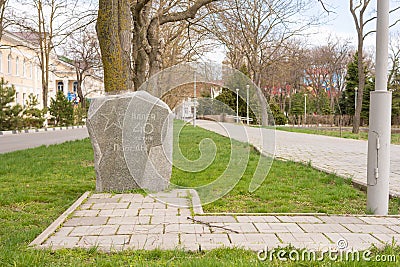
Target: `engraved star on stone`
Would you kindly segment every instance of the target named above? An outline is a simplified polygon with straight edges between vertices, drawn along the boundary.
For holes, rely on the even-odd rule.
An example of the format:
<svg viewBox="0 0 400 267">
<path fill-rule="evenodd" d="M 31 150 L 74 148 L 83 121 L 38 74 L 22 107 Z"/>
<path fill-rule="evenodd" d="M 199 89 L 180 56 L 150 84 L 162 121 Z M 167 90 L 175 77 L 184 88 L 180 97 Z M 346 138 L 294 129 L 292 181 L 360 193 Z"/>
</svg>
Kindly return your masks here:
<svg viewBox="0 0 400 267">
<path fill-rule="evenodd" d="M 122 130 L 122 126 L 120 120 L 122 117 L 117 111 L 115 107 L 113 106 L 111 111 L 112 112 L 107 115 L 103 114 L 100 116 L 103 116 L 107 121 L 104 131 L 106 131 L 113 126 L 114 126 Z"/>
</svg>

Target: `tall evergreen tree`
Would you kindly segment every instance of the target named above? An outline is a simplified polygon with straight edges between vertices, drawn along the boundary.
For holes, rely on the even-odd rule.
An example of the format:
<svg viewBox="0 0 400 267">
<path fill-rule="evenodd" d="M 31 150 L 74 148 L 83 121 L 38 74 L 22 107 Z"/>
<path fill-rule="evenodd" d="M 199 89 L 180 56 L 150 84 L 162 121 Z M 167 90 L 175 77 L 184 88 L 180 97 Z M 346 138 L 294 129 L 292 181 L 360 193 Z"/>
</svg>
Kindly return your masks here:
<svg viewBox="0 0 400 267">
<path fill-rule="evenodd" d="M 30 94 L 27 101 L 26 102 L 26 106 L 23 112 L 24 118 L 24 126 L 27 128 L 41 128 L 43 125 L 44 120 L 43 111 L 37 108 L 37 107 L 39 103 L 37 97 L 32 94 Z"/>
<path fill-rule="evenodd" d="M 2 77 L 0 80 L 0 130 L 11 130 L 20 129 L 22 126 L 22 121 L 19 115 L 21 114 L 22 108 L 20 105 L 11 105 L 15 100 L 15 90 L 14 86 L 8 86 L 8 82 Z"/>
<path fill-rule="evenodd" d="M 65 95 L 64 95 L 62 91 L 58 91 L 55 99 L 52 98 L 51 101 L 49 110 L 51 115 L 55 118 L 55 124 L 58 126 L 65 126 L 72 125 L 73 123 L 73 114 L 74 112 L 73 107 L 71 102 L 69 102 Z"/>
<path fill-rule="evenodd" d="M 347 67 L 346 88 L 343 93 L 339 104 L 342 112 L 342 114 L 354 116 L 355 112 L 355 102 L 356 88 L 359 84 L 358 71 L 358 55 L 356 52 L 352 60 Z M 361 124 L 368 124 L 369 114 L 370 93 L 374 88 L 375 83 L 373 77 L 369 76 L 369 71 L 365 66 L 364 71 L 366 79 L 364 89 L 363 98 L 360 119 Z"/>
<path fill-rule="evenodd" d="M 235 114 L 236 116 L 236 93 L 228 89 L 223 89 L 223 92 L 215 99 L 227 105 L 228 107 L 222 112 L 229 114 Z M 238 112 L 240 117 L 247 117 L 247 105 L 245 100 L 239 96 L 238 107 Z M 249 117 L 253 119 L 253 123 L 257 121 L 254 113 L 250 107 L 249 110 Z"/>
<path fill-rule="evenodd" d="M 358 54 L 356 53 L 353 57 L 353 61 L 350 62 L 347 67 L 346 86 L 346 88 L 342 94 L 341 105 L 341 109 L 343 114 L 350 115 L 354 115 L 355 113 L 355 88 L 358 87 L 359 80 L 358 77 Z"/>
</svg>

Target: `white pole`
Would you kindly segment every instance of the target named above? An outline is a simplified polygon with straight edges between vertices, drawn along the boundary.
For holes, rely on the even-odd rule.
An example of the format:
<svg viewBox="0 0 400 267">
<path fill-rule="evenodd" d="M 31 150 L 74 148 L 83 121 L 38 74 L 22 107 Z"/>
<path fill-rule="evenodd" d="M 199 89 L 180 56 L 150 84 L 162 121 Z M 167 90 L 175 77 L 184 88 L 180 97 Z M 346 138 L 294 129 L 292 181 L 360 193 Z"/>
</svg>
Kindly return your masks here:
<svg viewBox="0 0 400 267">
<path fill-rule="evenodd" d="M 197 113 L 196 115 L 197 111 L 196 108 L 197 100 L 196 95 L 197 97 L 196 86 L 196 69 L 194 72 L 194 96 L 193 103 L 194 107 L 193 118 L 193 126 L 196 127 L 196 119 Z"/>
<path fill-rule="evenodd" d="M 370 109 L 368 147 L 367 188 L 367 209 L 377 215 L 388 215 L 389 191 L 390 161 L 391 116 L 391 103 L 392 97 L 391 92 L 387 91 L 388 48 L 389 30 L 389 0 L 379 0 L 377 3 L 377 23 L 376 46 L 376 78 L 375 91 L 371 92 L 370 103 Z"/>
<path fill-rule="evenodd" d="M 249 125 L 249 87 L 251 86 L 247 85 L 246 86 L 246 104 L 247 120 L 247 125 Z"/>
<path fill-rule="evenodd" d="M 304 94 L 305 99 L 304 106 L 304 123 L 306 127 L 307 110 L 307 94 Z"/>
<path fill-rule="evenodd" d="M 236 89 L 236 113 L 237 119 L 236 117 L 236 122 L 239 123 L 239 119 L 238 108 L 239 97 L 238 96 L 239 89 Z"/>
</svg>

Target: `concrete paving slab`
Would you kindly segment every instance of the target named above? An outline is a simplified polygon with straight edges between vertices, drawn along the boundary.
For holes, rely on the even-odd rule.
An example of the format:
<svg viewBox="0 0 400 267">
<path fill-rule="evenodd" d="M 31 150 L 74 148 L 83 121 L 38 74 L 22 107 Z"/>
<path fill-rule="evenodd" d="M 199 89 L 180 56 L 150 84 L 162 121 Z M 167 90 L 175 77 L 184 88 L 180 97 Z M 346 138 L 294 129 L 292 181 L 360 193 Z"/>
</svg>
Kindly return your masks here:
<svg viewBox="0 0 400 267">
<path fill-rule="evenodd" d="M 292 233 L 296 232 L 297 233 L 304 233 L 304 231 L 295 223 L 254 223 L 255 226 L 259 232 L 264 233 Z"/>
<path fill-rule="evenodd" d="M 343 226 L 350 230 L 351 232 L 356 233 L 380 233 L 391 234 L 395 234 L 396 232 L 383 225 L 379 225 L 359 224 L 344 224 Z"/>
<path fill-rule="evenodd" d="M 277 217 L 273 216 L 237 216 L 236 218 L 238 222 L 258 222 L 280 222 Z"/>
<path fill-rule="evenodd" d="M 321 233 L 302 233 L 293 232 L 289 233 L 277 233 L 278 238 L 282 241 L 283 244 L 289 244 L 297 248 L 309 248 L 309 249 L 317 247 L 327 247 L 332 245 L 332 243 L 326 236 Z"/>
<path fill-rule="evenodd" d="M 321 221 L 325 223 L 335 224 L 350 224 L 365 223 L 364 221 L 357 217 L 353 216 L 343 215 L 344 216 L 333 215 L 329 215 L 327 216 L 317 216 Z"/>
<path fill-rule="evenodd" d="M 350 233 L 350 230 L 339 224 L 318 224 L 314 223 L 310 224 L 304 223 L 300 223 L 297 225 L 305 231 L 303 232 L 310 233 Z"/>
<path fill-rule="evenodd" d="M 342 243 L 346 244 L 345 248 L 348 249 L 361 250 L 365 250 L 370 248 L 372 243 L 378 247 L 382 247 L 383 243 L 383 242 L 372 235 L 368 233 L 325 233 L 326 237 L 333 241 L 333 243 L 337 244 L 341 242 L 342 240 Z"/>
<path fill-rule="evenodd" d="M 230 233 L 234 232 L 243 233 L 257 233 L 258 231 L 254 224 L 250 222 L 246 223 L 216 223 L 212 225 L 215 227 L 211 227 L 214 233 Z"/>
<path fill-rule="evenodd" d="M 316 217 L 312 216 L 277 216 L 277 219 L 281 221 L 281 222 L 285 222 L 302 223 L 321 223 L 322 221 Z"/>
</svg>

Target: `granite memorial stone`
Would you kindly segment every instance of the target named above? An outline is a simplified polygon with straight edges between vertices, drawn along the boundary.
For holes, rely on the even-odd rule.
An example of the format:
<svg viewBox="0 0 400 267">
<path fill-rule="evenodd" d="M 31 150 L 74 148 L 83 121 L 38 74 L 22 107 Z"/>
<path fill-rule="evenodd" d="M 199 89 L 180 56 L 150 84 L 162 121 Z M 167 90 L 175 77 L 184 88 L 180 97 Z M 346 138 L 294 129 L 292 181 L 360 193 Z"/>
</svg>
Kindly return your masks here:
<svg viewBox="0 0 400 267">
<path fill-rule="evenodd" d="M 140 188 L 154 192 L 165 190 L 168 186 L 172 170 L 173 122 L 173 116 L 168 106 L 161 100 L 143 91 L 99 98 L 95 99 L 90 105 L 87 122 L 87 126 L 95 155 L 96 191 L 122 191 Z"/>
</svg>

